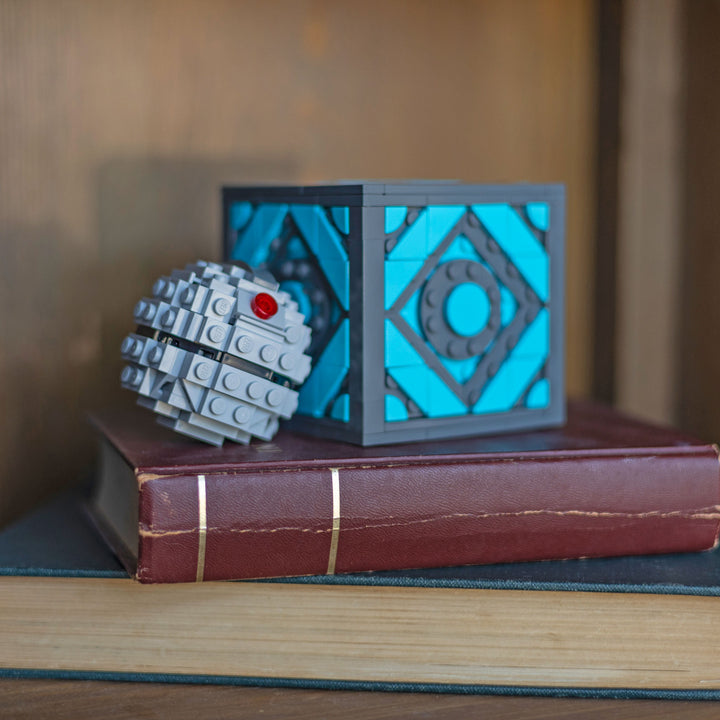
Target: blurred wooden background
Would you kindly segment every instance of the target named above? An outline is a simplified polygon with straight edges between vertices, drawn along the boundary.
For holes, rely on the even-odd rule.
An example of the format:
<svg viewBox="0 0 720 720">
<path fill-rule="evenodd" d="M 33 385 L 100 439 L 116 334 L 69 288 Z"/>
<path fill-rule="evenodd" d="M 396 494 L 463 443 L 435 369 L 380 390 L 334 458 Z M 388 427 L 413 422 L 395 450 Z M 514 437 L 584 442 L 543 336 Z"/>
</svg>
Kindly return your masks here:
<svg viewBox="0 0 720 720">
<path fill-rule="evenodd" d="M 0 0 L 0 523 L 9 519 L 58 487 L 74 483 L 93 463 L 93 436 L 83 417 L 88 407 L 133 401 L 119 386 L 119 343 L 132 324 L 132 308 L 158 275 L 195 259 L 220 257 L 219 185 L 232 182 L 310 182 L 343 178 L 455 178 L 474 182 L 561 181 L 568 189 L 567 280 L 567 385 L 571 395 L 613 394 L 619 382 L 598 393 L 597 374 L 610 371 L 594 360 L 598 344 L 621 355 L 614 321 L 597 323 L 596 252 L 608 254 L 598 243 L 598 177 L 605 177 L 605 191 L 616 197 L 627 181 L 620 170 L 615 184 L 610 154 L 597 153 L 598 139 L 613 123 L 597 126 L 601 83 L 618 88 L 619 80 L 601 75 L 599 39 L 608 28 L 647 56 L 647 43 L 628 32 L 661 5 L 668 24 L 651 27 L 650 36 L 662 44 L 663 32 L 684 33 L 688 14 L 700 34 L 707 15 L 718 15 L 716 2 L 697 2 L 689 14 L 681 0 L 638 0 L 641 12 L 631 18 L 619 0 L 612 0 L 613 17 L 591 0 L 370 0 L 364 3 L 324 0 Z M 623 404 L 657 415 L 677 416 L 674 392 L 681 384 L 670 362 L 659 381 L 670 399 L 659 409 L 648 405 L 654 389 Z M 669 167 L 659 179 L 669 181 L 681 214 L 684 186 Z M 693 414 L 682 415 L 687 424 L 702 414 L 707 432 L 720 430 L 717 413 Z M 644 347 L 635 345 L 622 362 L 642 366 Z M 641 85 L 657 72 L 647 58 L 636 79 Z M 679 143 L 681 122 L 655 143 Z M 709 30 L 703 35 L 710 61 L 717 62 Z M 682 116 L 684 94 L 671 97 L 672 108 Z M 622 200 L 605 218 L 624 218 Z M 676 345 L 677 323 L 662 326 Z M 708 59 L 695 47 L 695 72 Z M 644 167 L 650 147 L 633 160 Z M 633 236 L 638 225 L 619 223 Z M 676 302 L 671 292 L 657 304 Z M 668 286 L 679 287 L 679 269 Z M 699 330 L 686 344 L 701 343 Z M 632 108 L 635 96 L 619 95 Z M 616 299 L 613 283 L 604 299 Z M 709 302 L 707 293 L 691 302 Z"/>
</svg>

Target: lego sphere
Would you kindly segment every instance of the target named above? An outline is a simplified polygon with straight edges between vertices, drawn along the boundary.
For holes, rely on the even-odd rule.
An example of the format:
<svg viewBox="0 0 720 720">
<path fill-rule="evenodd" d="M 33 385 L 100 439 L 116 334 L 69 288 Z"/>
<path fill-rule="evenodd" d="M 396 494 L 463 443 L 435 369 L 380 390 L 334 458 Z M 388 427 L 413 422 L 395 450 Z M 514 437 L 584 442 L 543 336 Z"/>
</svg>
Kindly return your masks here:
<svg viewBox="0 0 720 720">
<path fill-rule="evenodd" d="M 297 387 L 303 383 L 311 369 L 310 357 L 306 353 L 311 341 L 311 332 L 291 295 L 282 291 L 269 273 L 260 273 L 243 264 L 220 264 L 198 261 L 157 280 L 153 287 L 153 297 L 140 299 L 133 312 L 138 329 L 123 340 L 121 351 L 126 364 L 121 375 L 121 386 L 139 393 L 138 404 L 156 411 L 160 423 L 188 436 L 219 446 L 227 439 L 246 444 L 254 437 L 269 441 L 277 431 L 279 418 L 290 418 L 298 405 Z"/>
</svg>

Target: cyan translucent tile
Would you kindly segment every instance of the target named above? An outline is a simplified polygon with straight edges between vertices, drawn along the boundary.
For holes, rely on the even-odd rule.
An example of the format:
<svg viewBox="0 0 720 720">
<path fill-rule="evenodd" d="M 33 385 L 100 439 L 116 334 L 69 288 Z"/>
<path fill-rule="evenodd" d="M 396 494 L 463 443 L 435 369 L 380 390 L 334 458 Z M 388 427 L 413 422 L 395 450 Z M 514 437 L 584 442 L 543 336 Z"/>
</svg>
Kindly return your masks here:
<svg viewBox="0 0 720 720">
<path fill-rule="evenodd" d="M 392 206 L 385 208 L 384 217 L 384 226 L 386 234 L 390 234 L 396 231 L 402 224 L 404 222 L 407 215 L 407 207 L 403 206 Z"/>
<path fill-rule="evenodd" d="M 266 260 L 271 243 L 278 235 L 288 209 L 287 205 L 264 204 L 258 207 L 238 239 L 233 249 L 231 259 L 242 260 L 254 267 L 259 265 Z"/>
<path fill-rule="evenodd" d="M 385 367 L 390 368 L 415 365 L 425 365 L 424 360 L 414 348 L 396 327 L 390 319 L 385 319 L 384 348 Z"/>
<path fill-rule="evenodd" d="M 394 260 L 384 262 L 384 305 L 386 310 L 391 308 L 407 286 L 424 264 L 424 260 Z"/>
<path fill-rule="evenodd" d="M 350 414 L 350 399 L 348 393 L 343 393 L 335 399 L 330 415 L 335 419 L 344 422 L 349 422 Z"/>
<path fill-rule="evenodd" d="M 388 422 L 393 422 L 406 421 L 408 417 L 407 409 L 400 399 L 387 393 L 384 397 L 385 419 Z"/>
<path fill-rule="evenodd" d="M 529 218 L 536 228 L 544 232 L 549 229 L 550 221 L 550 210 L 548 204 L 543 202 L 537 202 L 535 203 L 528 203 L 525 208 Z"/>
</svg>

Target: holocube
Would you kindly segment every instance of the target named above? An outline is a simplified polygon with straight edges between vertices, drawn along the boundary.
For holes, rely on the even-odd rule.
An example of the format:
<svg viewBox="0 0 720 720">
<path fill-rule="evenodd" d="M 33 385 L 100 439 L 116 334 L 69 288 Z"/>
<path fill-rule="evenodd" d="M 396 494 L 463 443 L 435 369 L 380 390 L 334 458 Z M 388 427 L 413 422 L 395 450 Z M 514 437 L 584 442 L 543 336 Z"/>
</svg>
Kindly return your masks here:
<svg viewBox="0 0 720 720">
<path fill-rule="evenodd" d="M 560 425 L 565 417 L 563 364 L 565 191 L 561 184 L 474 185 L 451 182 L 416 181 L 395 183 L 353 182 L 319 186 L 224 187 L 223 192 L 223 238 L 225 259 L 268 269 L 298 304 L 312 330 L 312 371 L 300 391 L 298 410 L 290 425 L 303 431 L 365 445 L 476 435 Z"/>
</svg>

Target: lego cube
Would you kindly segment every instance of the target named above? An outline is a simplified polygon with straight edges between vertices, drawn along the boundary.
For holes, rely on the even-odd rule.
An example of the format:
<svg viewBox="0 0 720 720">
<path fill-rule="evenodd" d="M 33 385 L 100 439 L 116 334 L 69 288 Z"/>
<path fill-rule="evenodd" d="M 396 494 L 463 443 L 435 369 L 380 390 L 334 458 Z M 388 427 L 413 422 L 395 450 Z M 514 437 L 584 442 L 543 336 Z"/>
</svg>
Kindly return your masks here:
<svg viewBox="0 0 720 720">
<path fill-rule="evenodd" d="M 290 423 L 303 431 L 365 445 L 465 436 L 558 425 L 564 421 L 563 343 L 564 187 L 560 185 L 479 185 L 423 181 L 393 184 L 366 182 L 296 187 L 229 187 L 223 189 L 224 258 L 267 268 L 298 304 L 312 330 L 312 371 L 300 392 L 298 411 Z"/>
</svg>

